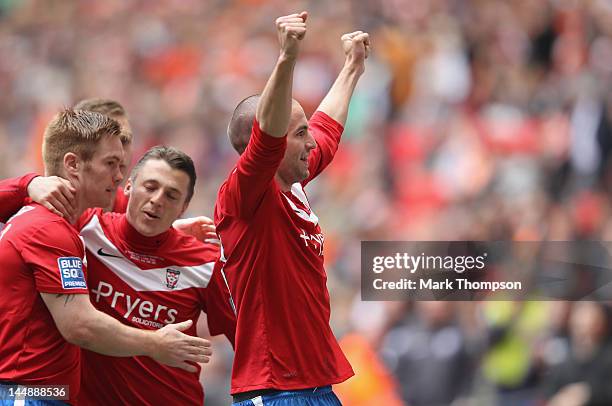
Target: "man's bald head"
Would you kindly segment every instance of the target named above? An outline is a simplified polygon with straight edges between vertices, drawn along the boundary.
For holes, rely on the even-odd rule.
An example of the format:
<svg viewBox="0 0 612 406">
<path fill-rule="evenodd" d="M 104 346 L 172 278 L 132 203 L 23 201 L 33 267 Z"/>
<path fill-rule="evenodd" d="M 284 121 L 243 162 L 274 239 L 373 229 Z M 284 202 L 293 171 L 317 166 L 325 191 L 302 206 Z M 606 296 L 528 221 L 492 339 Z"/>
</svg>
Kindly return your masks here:
<svg viewBox="0 0 612 406">
<path fill-rule="evenodd" d="M 256 94 L 248 97 L 242 100 L 237 106 L 234 111 L 230 122 L 227 131 L 230 142 L 236 151 L 241 155 L 247 147 L 250 137 L 253 123 L 256 115 L 257 105 L 261 95 Z"/>
</svg>

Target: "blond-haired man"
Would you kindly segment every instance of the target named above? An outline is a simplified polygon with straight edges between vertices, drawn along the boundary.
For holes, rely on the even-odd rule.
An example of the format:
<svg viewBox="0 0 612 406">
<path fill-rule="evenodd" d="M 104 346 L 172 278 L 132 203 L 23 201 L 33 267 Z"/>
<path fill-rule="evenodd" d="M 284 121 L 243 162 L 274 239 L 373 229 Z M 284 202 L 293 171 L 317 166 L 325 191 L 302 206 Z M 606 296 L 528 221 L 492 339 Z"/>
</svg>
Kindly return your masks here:
<svg viewBox="0 0 612 406">
<path fill-rule="evenodd" d="M 40 205 L 34 203 L 23 208 L 7 223 L 0 237 L 0 261 L 4 268 L 0 276 L 0 353 L 0 398 L 15 395 L 14 385 L 69 385 L 69 402 L 73 402 L 80 388 L 80 352 L 78 346 L 107 355 L 118 356 L 148 355 L 162 363 L 192 371 L 196 368 L 185 361 L 207 362 L 210 354 L 209 342 L 179 332 L 191 326 L 191 321 L 167 326 L 155 331 L 145 331 L 126 326 L 109 316 L 96 310 L 89 300 L 86 278 L 85 250 L 77 230 L 65 219 L 49 211 Z M 55 175 L 69 180 L 77 189 L 76 209 L 79 214 L 88 208 L 109 206 L 115 189 L 123 177 L 119 168 L 123 155 L 120 126 L 116 121 L 99 113 L 67 109 L 56 115 L 44 131 L 43 154 L 46 176 Z"/>
<path fill-rule="evenodd" d="M 69 218 L 76 218 L 76 208 L 74 204 L 76 191 L 74 187 L 68 180 L 55 176 L 42 177 L 32 173 L 19 178 L 23 184 L 14 185 L 15 189 L 22 185 L 27 186 L 27 195 L 56 214 Z M 72 109 L 77 110 L 84 110 L 98 113 L 111 118 L 119 123 L 121 130 L 121 138 L 124 154 L 120 166 L 121 175 L 126 179 L 132 158 L 133 133 L 126 110 L 121 103 L 112 99 L 94 98 L 80 100 Z M 120 186 L 113 191 L 113 198 L 107 206 L 103 207 L 105 211 L 124 212 L 127 206 L 127 200 Z M 19 209 L 24 196 L 19 196 L 0 211 L 0 218 L 6 218 Z"/>
</svg>

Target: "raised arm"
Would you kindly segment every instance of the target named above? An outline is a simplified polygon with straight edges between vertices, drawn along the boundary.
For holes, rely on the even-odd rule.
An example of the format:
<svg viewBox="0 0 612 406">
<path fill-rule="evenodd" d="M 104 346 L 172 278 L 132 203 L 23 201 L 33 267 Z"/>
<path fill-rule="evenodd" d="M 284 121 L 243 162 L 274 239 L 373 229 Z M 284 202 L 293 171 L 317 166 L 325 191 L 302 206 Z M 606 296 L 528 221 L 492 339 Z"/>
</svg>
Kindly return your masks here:
<svg viewBox="0 0 612 406">
<path fill-rule="evenodd" d="M 171 366 L 180 368 L 192 372 L 196 372 L 197 368 L 187 362 L 208 362 L 211 354 L 209 341 L 196 337 L 180 333 L 191 326 L 192 321 L 188 320 L 181 323 L 167 325 L 157 331 L 142 330 L 127 326 L 115 319 L 95 309 L 91 303 L 88 294 L 61 294 L 41 293 L 42 298 L 50 312 L 60 333 L 69 342 L 86 349 L 106 355 L 115 356 L 149 356 L 159 362 Z"/>
<path fill-rule="evenodd" d="M 276 172 L 286 150 L 286 138 L 292 107 L 292 88 L 293 72 L 299 49 L 299 43 L 306 33 L 307 12 L 277 18 L 276 27 L 280 43 L 280 55 L 271 75 L 261 95 L 253 98 L 247 98 L 237 106 L 227 131 L 234 147 L 241 156 L 236 167 L 229 176 L 227 181 L 220 189 L 215 211 L 245 219 L 250 218 L 258 208 L 268 188 L 272 184 Z"/>
<path fill-rule="evenodd" d="M 309 122 L 309 130 L 316 141 L 318 147 L 310 153 L 309 160 L 310 176 L 301 183 L 304 186 L 317 176 L 331 163 L 338 148 L 348 113 L 349 102 L 359 79 L 365 70 L 365 62 L 370 50 L 369 34 L 360 31 L 356 31 L 352 33 L 342 35 L 341 40 L 345 56 L 345 63 L 336 80 L 312 117 Z"/>
<path fill-rule="evenodd" d="M 369 34 L 361 31 L 354 32 L 342 35 L 341 39 L 343 48 L 345 55 L 345 63 L 337 78 L 329 91 L 317 109 L 323 112 L 343 126 L 347 119 L 349 103 L 357 83 L 359 79 L 365 70 L 365 60 L 368 56 L 370 51 L 370 45 Z"/>
<path fill-rule="evenodd" d="M 306 34 L 306 26 L 307 12 L 280 17 L 275 21 L 280 45 L 280 54 L 273 71 L 262 93 L 257 106 L 256 118 L 262 131 L 274 137 L 280 138 L 286 135 L 290 118 L 292 103 L 292 91 L 293 73 L 299 50 L 299 44 Z"/>
</svg>

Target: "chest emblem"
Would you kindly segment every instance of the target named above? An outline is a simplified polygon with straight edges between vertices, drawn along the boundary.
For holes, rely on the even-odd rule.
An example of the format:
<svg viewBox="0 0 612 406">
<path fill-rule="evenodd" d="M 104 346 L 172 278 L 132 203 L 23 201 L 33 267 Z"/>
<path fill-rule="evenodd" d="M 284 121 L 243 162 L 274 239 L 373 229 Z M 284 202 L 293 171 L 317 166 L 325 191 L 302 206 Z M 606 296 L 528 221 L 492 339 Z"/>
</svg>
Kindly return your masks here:
<svg viewBox="0 0 612 406">
<path fill-rule="evenodd" d="M 166 287 L 170 289 L 175 289 L 178 283 L 180 274 L 181 272 L 178 270 L 170 269 L 172 268 L 167 268 L 166 271 Z"/>
</svg>

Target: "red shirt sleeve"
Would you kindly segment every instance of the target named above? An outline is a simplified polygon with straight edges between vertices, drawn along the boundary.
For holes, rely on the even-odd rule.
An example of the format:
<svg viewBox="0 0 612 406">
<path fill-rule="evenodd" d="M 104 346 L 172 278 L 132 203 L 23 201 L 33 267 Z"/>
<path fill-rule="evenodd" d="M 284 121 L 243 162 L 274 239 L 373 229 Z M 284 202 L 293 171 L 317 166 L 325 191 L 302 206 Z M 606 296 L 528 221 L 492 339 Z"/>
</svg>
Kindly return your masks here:
<svg viewBox="0 0 612 406">
<path fill-rule="evenodd" d="M 28 196 L 27 191 L 28 184 L 39 174 L 30 173 L 20 177 L 7 179 L 0 181 L 0 222 L 5 223 L 9 220 L 8 219 L 23 207 Z"/>
<path fill-rule="evenodd" d="M 236 316 L 233 310 L 230 294 L 221 274 L 221 269 L 223 265 L 222 261 L 217 261 L 208 285 L 205 290 L 205 298 L 203 306 L 203 310 L 207 313 L 207 319 L 209 331 L 212 336 L 222 334 L 226 336 L 233 347 L 235 343 L 236 320 Z"/>
<path fill-rule="evenodd" d="M 322 172 L 331 162 L 338 148 L 343 130 L 343 126 L 322 111 L 316 111 L 311 118 L 309 122 L 309 131 L 312 135 L 317 143 L 317 147 L 310 153 L 309 160 L 310 176 L 301 184 L 304 186 Z"/>
<path fill-rule="evenodd" d="M 86 283 L 86 266 L 83 260 L 85 253 L 83 244 L 75 230 L 72 230 L 70 225 L 64 221 L 49 222 L 28 235 L 28 242 L 21 246 L 20 253 L 24 261 L 33 271 L 37 290 L 45 293 L 68 294 L 88 294 Z"/>
<path fill-rule="evenodd" d="M 286 147 L 286 137 L 272 137 L 261 130 L 257 121 L 255 119 L 248 146 L 239 159 L 237 166 L 230 175 L 220 192 L 224 197 L 222 210 L 227 214 L 236 216 L 240 218 L 250 218 L 259 206 L 265 193 L 273 182 L 276 171 L 284 155 Z"/>
</svg>

